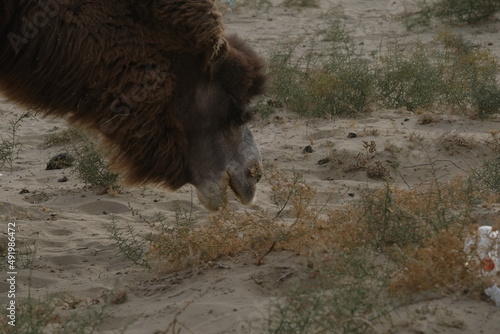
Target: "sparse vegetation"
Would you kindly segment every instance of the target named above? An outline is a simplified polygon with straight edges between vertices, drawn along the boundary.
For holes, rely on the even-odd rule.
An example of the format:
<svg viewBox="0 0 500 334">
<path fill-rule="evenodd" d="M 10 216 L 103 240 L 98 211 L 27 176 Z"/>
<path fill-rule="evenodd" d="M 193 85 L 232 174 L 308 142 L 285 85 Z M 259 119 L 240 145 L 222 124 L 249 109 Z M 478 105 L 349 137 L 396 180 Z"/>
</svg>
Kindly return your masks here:
<svg viewBox="0 0 500 334">
<path fill-rule="evenodd" d="M 162 222 L 151 225 L 159 233 L 152 238 L 150 254 L 154 259 L 160 260 L 160 266 L 164 270 L 170 271 L 188 267 L 229 256 L 233 256 L 244 253 L 254 254 L 256 263 L 261 263 L 270 251 L 277 249 L 299 250 L 303 245 L 308 243 L 307 238 L 308 231 L 315 230 L 322 221 L 317 219 L 322 208 L 313 205 L 315 193 L 313 188 L 305 184 L 299 175 L 270 169 L 268 173 L 268 179 L 272 181 L 271 185 L 275 193 L 274 200 L 277 206 L 275 212 L 238 213 L 223 209 L 202 223 L 196 221 L 189 212 L 179 211 L 176 216 L 175 223 L 168 225 Z"/>
<path fill-rule="evenodd" d="M 414 2 L 419 10 L 415 13 L 410 13 L 404 16 L 403 18 L 408 28 L 412 28 L 420 26 L 425 26 L 429 25 L 432 18 L 435 17 L 451 23 L 458 23 L 475 24 L 493 17 L 500 9 L 500 2 L 497 0 L 439 0 L 434 2 L 418 0 Z"/>
<path fill-rule="evenodd" d="M 19 130 L 22 125 L 23 119 L 29 116 L 28 114 L 23 114 L 18 117 L 9 121 L 8 126 L 5 132 L 7 134 L 4 136 L 0 135 L 0 170 L 8 166 L 12 172 L 14 160 L 22 149 L 22 144 L 19 139 Z"/>
<path fill-rule="evenodd" d="M 127 224 L 124 229 L 120 229 L 117 225 L 115 216 L 113 218 L 111 224 L 107 228 L 110 238 L 118 248 L 121 254 L 127 259 L 133 262 L 134 264 L 142 266 L 148 269 L 152 268 L 146 257 L 147 248 L 146 245 L 149 242 L 139 235 L 130 224 Z"/>
<path fill-rule="evenodd" d="M 416 186 L 410 190 L 403 190 L 389 184 L 381 188 L 362 192 L 359 200 L 350 203 L 339 209 L 317 201 L 315 189 L 307 185 L 300 174 L 267 167 L 264 177 L 271 186 L 274 210 L 237 213 L 224 209 L 200 222 L 191 212 L 179 210 L 173 222 L 161 215 L 146 220 L 154 231 L 154 236 L 149 239 L 149 248 L 144 255 L 154 268 L 161 271 L 175 271 L 244 254 L 253 257 L 256 264 L 262 264 L 271 251 L 288 250 L 305 256 L 307 267 L 299 274 L 301 283 L 274 304 L 266 329 L 267 333 L 316 333 L 327 327 L 341 333 L 364 333 L 386 318 L 391 310 L 405 302 L 401 297 L 422 291 L 435 290 L 440 292 L 463 291 L 477 292 L 482 283 L 478 280 L 479 264 L 468 262 L 469 256 L 464 249 L 464 241 L 475 227 L 475 207 L 485 199 L 484 193 L 471 178 L 457 178 L 447 182 L 433 181 Z M 395 294 L 398 298 L 386 298 Z"/>
<path fill-rule="evenodd" d="M 406 108 L 410 110 L 437 108 L 464 113 L 483 118 L 498 114 L 500 110 L 500 86 L 497 81 L 499 70 L 498 62 L 490 52 L 458 35 L 449 31 L 439 32 L 431 46 L 419 42 L 407 45 L 395 40 L 388 44 L 380 57 L 371 63 L 354 42 L 345 28 L 339 20 L 330 21 L 327 28 L 318 32 L 315 37 L 308 40 L 298 40 L 280 45 L 270 56 L 270 72 L 272 80 L 272 91 L 289 109 L 302 115 L 314 116 L 335 115 L 354 115 L 368 111 L 374 103 L 389 108 Z M 307 46 L 307 50 L 302 50 L 299 46 Z"/>
<path fill-rule="evenodd" d="M 293 7 L 318 7 L 319 5 L 319 0 L 286 0 L 282 3 L 284 6 Z"/>
<path fill-rule="evenodd" d="M 24 298 L 18 298 L 16 305 L 16 326 L 11 326 L 7 324 L 8 319 L 4 309 L 0 322 L 0 329 L 2 333 L 9 334 L 19 333 L 34 334 L 50 333 L 59 334 L 91 334 L 100 332 L 100 328 L 106 316 L 106 310 L 117 301 L 123 301 L 125 297 L 122 291 L 115 292 L 111 292 L 104 305 L 93 305 L 91 302 L 79 299 L 67 294 L 57 296 L 41 298 L 35 298 L 31 296 Z"/>
<path fill-rule="evenodd" d="M 426 48 L 421 42 L 414 45 L 401 45 L 398 41 L 388 45 L 387 52 L 379 59 L 379 63 L 376 70 L 377 76 L 377 88 L 380 103 L 384 106 L 391 108 L 399 108 L 404 107 L 412 111 L 418 108 L 429 108 L 437 102 L 441 95 L 439 91 L 442 85 L 440 81 L 442 76 L 440 68 L 436 63 L 437 57 L 434 50 Z"/>
<path fill-rule="evenodd" d="M 120 175 L 111 171 L 108 163 L 107 156 L 103 152 L 99 150 L 97 140 L 76 127 L 69 127 L 61 131 L 45 136 L 43 147 L 45 148 L 57 146 L 63 146 L 64 150 L 69 152 L 69 155 L 73 161 L 74 171 L 79 180 L 90 186 L 97 187 L 107 190 L 117 187 L 119 176 Z"/>
<path fill-rule="evenodd" d="M 270 73 L 272 81 L 272 90 L 285 104 L 289 109 L 303 115 L 313 116 L 336 115 L 354 115 L 365 112 L 369 108 L 372 98 L 374 80 L 372 71 L 368 63 L 342 23 L 337 20 L 332 20 L 324 30 L 319 31 L 315 37 L 309 40 L 297 40 L 283 44 L 273 51 L 270 58 Z M 308 46 L 305 51 L 301 50 L 301 45 Z"/>
<path fill-rule="evenodd" d="M 300 285 L 287 294 L 286 298 L 275 302 L 267 324 L 266 333 L 280 334 L 299 333 L 370 333 L 374 326 L 383 319 L 388 318 L 389 312 L 397 306 L 392 304 L 388 299 L 381 298 L 385 293 L 390 271 L 384 265 L 375 263 L 374 254 L 368 254 L 367 249 L 360 248 L 349 253 L 342 250 L 331 250 L 314 264 L 310 264 L 313 274 Z M 311 272 L 310 268 L 305 272 Z M 309 279 L 314 276 L 314 280 Z"/>
<path fill-rule="evenodd" d="M 74 171 L 78 178 L 87 185 L 97 187 L 108 190 L 111 188 L 117 187 L 119 176 L 120 175 L 111 171 L 106 157 L 102 152 L 97 149 L 97 145 L 96 140 L 85 136 L 83 140 L 71 144 L 68 148 L 69 153 L 74 157 Z"/>
<path fill-rule="evenodd" d="M 485 162 L 482 167 L 477 171 L 474 174 L 477 180 L 486 186 L 488 189 L 497 194 L 500 194 L 500 155 Z"/>
<path fill-rule="evenodd" d="M 379 94 L 382 105 L 391 108 L 405 107 L 409 110 L 436 107 L 446 108 L 452 111 L 467 111 L 480 117 L 487 117 L 500 112 L 500 87 L 497 82 L 498 66 L 497 60 L 489 52 L 457 35 L 448 31 L 437 33 L 433 48 L 424 45 L 419 42 L 413 45 L 403 45 L 397 41 L 389 45 L 386 53 L 380 59 L 377 75 Z"/>
</svg>

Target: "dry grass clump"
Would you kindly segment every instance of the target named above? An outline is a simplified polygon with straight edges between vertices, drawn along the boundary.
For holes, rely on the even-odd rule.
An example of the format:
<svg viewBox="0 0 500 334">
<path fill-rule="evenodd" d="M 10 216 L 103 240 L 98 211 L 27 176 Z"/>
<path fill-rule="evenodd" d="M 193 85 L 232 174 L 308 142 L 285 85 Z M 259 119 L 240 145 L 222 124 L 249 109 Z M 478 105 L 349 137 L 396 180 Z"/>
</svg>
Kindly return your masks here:
<svg viewBox="0 0 500 334">
<path fill-rule="evenodd" d="M 418 247 L 424 244 L 426 239 L 442 231 L 457 225 L 465 227 L 472 223 L 472 212 L 477 202 L 477 193 L 469 180 L 456 179 L 448 182 L 433 182 L 420 185 L 411 190 L 405 190 L 389 185 L 382 189 L 361 193 L 361 199 L 352 209 L 356 218 L 354 222 L 363 224 L 365 232 L 375 249 L 382 250 L 401 249 L 407 247 Z"/>
<path fill-rule="evenodd" d="M 314 206 L 315 190 L 304 183 L 302 177 L 295 173 L 273 170 L 267 172 L 267 177 L 273 189 L 273 200 L 277 206 L 275 211 L 251 212 L 238 213 L 223 209 L 211 216 L 201 224 L 188 212 L 178 211 L 174 224 L 169 226 L 165 221 L 158 221 L 150 226 L 159 233 L 152 237 L 149 253 L 150 257 L 159 261 L 162 270 L 172 271 L 190 267 L 198 264 L 244 253 L 254 254 L 256 263 L 260 264 L 271 250 L 286 249 L 301 253 L 306 252 L 314 242 L 315 235 L 313 231 L 319 230 L 322 220 L 318 218 L 323 208 Z"/>
<path fill-rule="evenodd" d="M 392 278 L 389 288 L 393 293 L 415 293 L 425 291 L 440 291 L 448 293 L 452 293 L 458 291 L 466 291 L 481 284 L 477 277 L 480 270 L 479 264 L 473 262 L 469 262 L 469 256 L 464 250 L 464 237 L 466 230 L 456 226 L 450 229 L 444 229 L 425 239 L 420 247 L 406 249 L 404 265 Z"/>
<path fill-rule="evenodd" d="M 256 265 L 262 263 L 269 252 L 279 250 L 287 250 L 307 256 L 319 253 L 321 258 L 335 259 L 342 254 L 346 256 L 363 247 L 367 253 L 380 254 L 396 268 L 391 274 L 393 278 L 392 286 L 400 290 L 406 287 L 410 290 L 449 287 L 454 284 L 464 286 L 473 283 L 475 275 L 473 266 L 465 267 L 466 257 L 463 245 L 475 223 L 474 211 L 483 193 L 471 179 L 458 178 L 448 182 L 435 181 L 419 185 L 410 190 L 403 190 L 389 184 L 380 189 L 363 191 L 359 201 L 355 201 L 339 209 L 329 208 L 327 204 L 318 205 L 315 189 L 306 184 L 301 174 L 268 168 L 265 174 L 273 193 L 271 199 L 277 206 L 272 210 L 244 212 L 234 212 L 223 209 L 201 222 L 190 212 L 179 210 L 173 223 L 160 214 L 150 219 L 144 219 L 154 231 L 147 243 L 139 242 L 133 232 L 110 234 L 116 240 L 117 235 L 128 242 L 119 243 L 126 249 L 131 248 L 130 252 L 122 251 L 125 255 L 132 254 L 131 260 L 137 263 L 136 257 L 147 258 L 147 263 L 161 271 L 175 271 L 246 253 L 254 257 Z M 423 275 L 426 270 L 434 270 L 435 275 L 426 274 L 422 279 L 421 287 L 412 285 L 412 280 Z"/>
<path fill-rule="evenodd" d="M 82 131 L 75 127 L 70 126 L 58 132 L 52 133 L 44 136 L 44 142 L 42 146 L 43 148 L 47 148 L 57 146 L 67 146 L 71 144 L 83 141 L 87 139 L 85 135 Z"/>
<path fill-rule="evenodd" d="M 282 298 L 273 303 L 269 320 L 264 331 L 268 333 L 316 333 L 329 329 L 341 333 L 365 333 L 371 330 L 395 308 L 406 301 L 400 297 L 430 290 L 442 292 L 468 291 L 477 292 L 477 287 L 482 284 L 478 277 L 481 273 L 480 261 L 472 261 L 471 256 L 464 248 L 465 242 L 475 228 L 474 211 L 484 192 L 472 178 L 457 178 L 447 182 L 433 181 L 416 186 L 408 191 L 389 184 L 379 189 L 362 191 L 359 199 L 339 208 L 328 207 L 328 203 L 319 206 L 315 189 L 307 185 L 300 174 L 270 167 L 265 170 L 265 180 L 270 183 L 275 208 L 261 211 L 235 212 L 223 209 L 201 221 L 190 212 L 179 209 L 173 223 L 161 214 L 145 221 L 152 227 L 153 235 L 146 238 L 148 244 L 138 243 L 145 252 L 141 254 L 157 271 L 173 271 L 194 268 L 198 265 L 245 254 L 253 258 L 256 265 L 262 264 L 271 251 L 287 250 L 303 256 L 307 264 L 302 271 L 296 272 L 300 283 Z"/>
<path fill-rule="evenodd" d="M 383 255 L 395 265 L 388 287 L 390 291 L 400 293 L 412 293 L 429 290 L 449 292 L 459 289 L 467 290 L 478 285 L 479 265 L 468 260 L 470 255 L 464 250 L 465 241 L 475 227 L 474 211 L 481 194 L 471 179 L 458 178 L 448 182 L 433 182 L 421 185 L 411 190 L 404 190 L 388 185 L 384 188 L 363 193 L 360 200 L 348 206 L 345 213 L 339 216 L 330 215 L 330 226 L 335 226 L 331 232 L 337 235 L 339 246 L 346 251 L 363 247 L 369 247 L 374 251 Z"/>
</svg>

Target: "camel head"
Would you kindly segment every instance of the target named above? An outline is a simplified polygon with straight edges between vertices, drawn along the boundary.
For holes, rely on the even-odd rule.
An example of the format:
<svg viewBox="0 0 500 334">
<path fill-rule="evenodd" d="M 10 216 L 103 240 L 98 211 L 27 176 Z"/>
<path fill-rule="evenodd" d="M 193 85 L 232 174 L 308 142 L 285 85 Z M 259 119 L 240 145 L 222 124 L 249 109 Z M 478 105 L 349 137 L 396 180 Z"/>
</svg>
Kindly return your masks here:
<svg viewBox="0 0 500 334">
<path fill-rule="evenodd" d="M 212 78 L 198 81 L 190 106 L 188 114 L 197 116 L 190 117 L 185 123 L 189 124 L 187 132 L 188 143 L 187 164 L 189 169 L 190 183 L 196 187 L 199 200 L 206 207 L 211 210 L 216 210 L 227 201 L 227 189 L 230 188 L 236 197 L 244 204 L 252 204 L 256 191 L 256 185 L 262 177 L 262 161 L 260 153 L 247 123 L 251 117 L 248 107 L 249 101 L 253 96 L 261 93 L 263 89 L 265 78 L 262 61 L 240 40 L 234 36 L 228 38 L 229 51 L 226 56 L 217 67 Z"/>
<path fill-rule="evenodd" d="M 261 177 L 261 156 L 253 137 L 246 123 L 248 116 L 247 105 L 236 99 L 229 94 L 217 83 L 210 82 L 197 89 L 196 97 L 193 102 L 199 117 L 194 119 L 188 132 L 188 143 L 187 164 L 191 175 L 190 183 L 196 187 L 200 202 L 210 210 L 216 210 L 226 201 L 227 195 L 226 193 L 228 186 L 243 204 L 251 204 L 255 196 L 256 186 Z"/>
<path fill-rule="evenodd" d="M 36 2 L 9 0 L 0 15 L 0 90 L 10 99 L 46 115 L 65 117 L 70 122 L 98 131 L 103 139 L 103 146 L 109 149 L 111 165 L 122 174 L 123 184 L 136 185 L 154 184 L 175 190 L 188 183 L 196 187 L 201 203 L 215 211 L 225 202 L 228 187 L 244 205 L 252 202 L 261 173 L 261 156 L 247 124 L 250 118 L 248 106 L 252 98 L 263 93 L 266 77 L 263 60 L 237 36 L 225 36 L 220 13 L 215 9 L 213 0 L 167 1 L 122 1 L 58 2 L 51 6 Z"/>
</svg>

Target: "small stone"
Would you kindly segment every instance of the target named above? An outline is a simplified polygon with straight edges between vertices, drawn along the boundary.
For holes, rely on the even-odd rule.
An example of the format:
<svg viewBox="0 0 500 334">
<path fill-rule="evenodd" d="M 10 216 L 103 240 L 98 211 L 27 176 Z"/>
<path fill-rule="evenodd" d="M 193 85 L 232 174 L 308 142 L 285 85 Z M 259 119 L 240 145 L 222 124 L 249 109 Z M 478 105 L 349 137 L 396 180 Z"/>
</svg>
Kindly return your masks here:
<svg viewBox="0 0 500 334">
<path fill-rule="evenodd" d="M 349 132 L 347 137 L 350 138 L 356 138 L 357 136 L 357 134 L 352 132 Z"/>
<path fill-rule="evenodd" d="M 51 158 L 47 164 L 46 169 L 46 170 L 50 170 L 59 169 L 70 167 L 73 165 L 74 159 L 70 154 L 66 153 L 61 153 Z"/>
<path fill-rule="evenodd" d="M 322 165 L 326 164 L 332 160 L 328 157 L 325 157 L 327 158 L 324 158 L 318 161 L 318 165 Z"/>
<path fill-rule="evenodd" d="M 30 193 L 30 191 L 25 188 L 23 188 L 20 192 L 19 194 L 23 194 Z"/>
<path fill-rule="evenodd" d="M 306 146 L 303 150 L 303 153 L 313 153 L 314 151 L 314 150 L 311 145 Z"/>
<path fill-rule="evenodd" d="M 69 179 L 65 176 L 63 177 L 59 179 L 58 178 L 58 182 L 67 182 L 68 180 Z"/>
</svg>

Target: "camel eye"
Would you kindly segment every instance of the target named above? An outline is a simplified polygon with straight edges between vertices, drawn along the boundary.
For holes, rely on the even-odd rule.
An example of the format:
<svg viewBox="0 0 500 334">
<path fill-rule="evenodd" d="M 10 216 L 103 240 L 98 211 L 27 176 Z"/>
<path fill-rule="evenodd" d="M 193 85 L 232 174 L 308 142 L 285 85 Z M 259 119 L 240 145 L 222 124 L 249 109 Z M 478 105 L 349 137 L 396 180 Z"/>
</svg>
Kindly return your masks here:
<svg viewBox="0 0 500 334">
<path fill-rule="evenodd" d="M 252 115 L 245 104 L 233 98 L 232 97 L 229 107 L 229 118 L 232 126 L 238 127 L 244 125 L 252 119 Z"/>
</svg>

